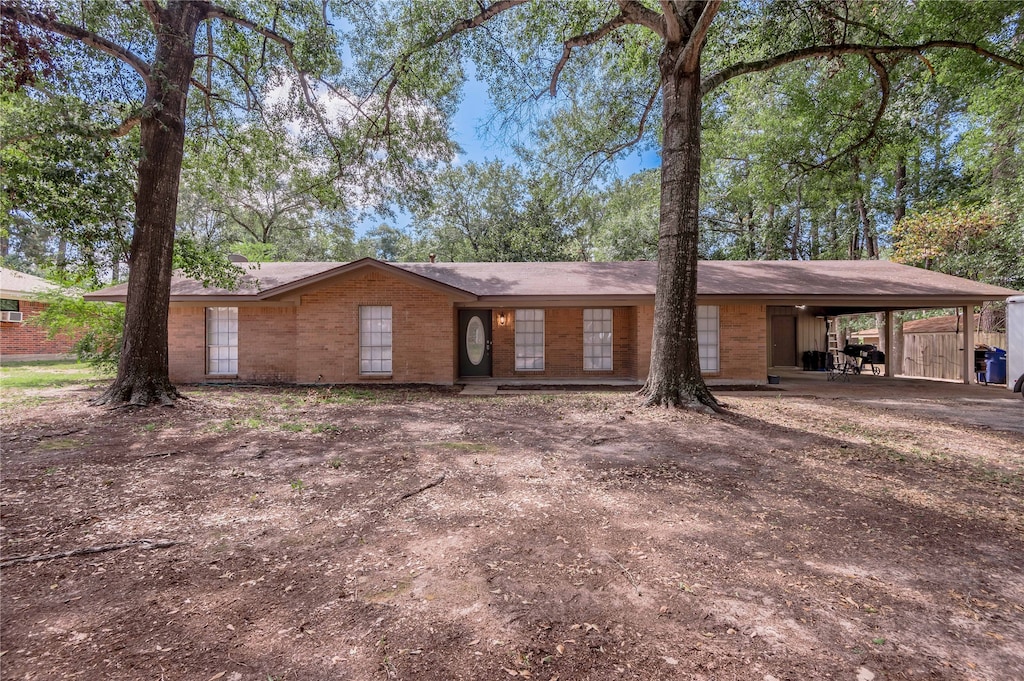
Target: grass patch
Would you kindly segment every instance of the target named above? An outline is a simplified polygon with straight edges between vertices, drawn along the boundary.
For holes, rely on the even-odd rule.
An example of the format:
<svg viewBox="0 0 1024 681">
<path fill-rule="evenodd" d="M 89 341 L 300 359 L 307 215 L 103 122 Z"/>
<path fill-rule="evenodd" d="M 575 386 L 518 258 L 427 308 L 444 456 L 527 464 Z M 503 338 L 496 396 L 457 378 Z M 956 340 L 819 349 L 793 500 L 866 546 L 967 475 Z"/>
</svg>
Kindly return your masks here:
<svg viewBox="0 0 1024 681">
<path fill-rule="evenodd" d="M 81 446 L 82 442 L 78 440 L 70 438 L 54 438 L 56 439 L 45 440 L 39 443 L 37 447 L 42 450 L 49 451 L 59 451 L 75 449 Z"/>
<path fill-rule="evenodd" d="M 0 366 L 0 386 L 3 390 L 16 389 L 33 389 L 59 387 L 76 384 L 89 383 L 105 380 L 105 376 L 89 365 L 69 360 L 42 361 L 7 364 Z"/>
<path fill-rule="evenodd" d="M 4 393 L 3 399 L 0 399 L 0 410 L 8 409 L 18 407 L 26 408 L 37 406 L 56 399 L 51 397 L 44 397 L 36 395 L 28 395 L 18 394 Z"/>
<path fill-rule="evenodd" d="M 382 401 L 381 395 L 377 392 L 371 390 L 354 388 L 331 388 L 316 391 L 313 396 L 315 400 L 328 404 L 351 404 L 361 402 L 367 402 L 374 403 Z"/>
</svg>

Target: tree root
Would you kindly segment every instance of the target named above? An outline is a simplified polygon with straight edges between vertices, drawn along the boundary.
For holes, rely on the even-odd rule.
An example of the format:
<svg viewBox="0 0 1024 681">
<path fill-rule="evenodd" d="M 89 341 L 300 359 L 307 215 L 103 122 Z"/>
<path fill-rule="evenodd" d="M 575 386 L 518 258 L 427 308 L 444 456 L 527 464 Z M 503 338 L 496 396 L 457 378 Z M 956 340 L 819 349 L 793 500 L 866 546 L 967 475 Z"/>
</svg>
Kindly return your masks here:
<svg viewBox="0 0 1024 681">
<path fill-rule="evenodd" d="M 141 408 L 158 405 L 168 407 L 174 407 L 176 400 L 183 397 L 173 385 L 167 379 L 153 379 L 145 378 L 138 380 L 123 380 L 119 378 L 98 397 L 90 401 L 91 406 L 106 406 L 112 409 L 129 408 Z"/>
<path fill-rule="evenodd" d="M 402 495 L 394 502 L 397 503 L 416 495 L 440 484 L 446 479 L 447 472 L 442 470 L 442 473 L 435 479 L 414 490 L 413 490 Z"/>
<path fill-rule="evenodd" d="M 707 414 L 718 414 L 726 412 L 724 408 L 704 385 L 691 388 L 679 386 L 674 389 L 648 383 L 637 394 L 641 400 L 641 405 L 645 407 L 657 407 L 685 409 Z"/>
<path fill-rule="evenodd" d="M 33 563 L 57 559 L 104 552 L 134 547 L 145 549 L 167 548 L 181 543 L 177 541 L 154 541 L 146 539 L 142 539 L 127 542 L 94 546 L 47 554 L 38 554 L 14 557 L 0 562 L 0 569 L 18 564 Z"/>
</svg>

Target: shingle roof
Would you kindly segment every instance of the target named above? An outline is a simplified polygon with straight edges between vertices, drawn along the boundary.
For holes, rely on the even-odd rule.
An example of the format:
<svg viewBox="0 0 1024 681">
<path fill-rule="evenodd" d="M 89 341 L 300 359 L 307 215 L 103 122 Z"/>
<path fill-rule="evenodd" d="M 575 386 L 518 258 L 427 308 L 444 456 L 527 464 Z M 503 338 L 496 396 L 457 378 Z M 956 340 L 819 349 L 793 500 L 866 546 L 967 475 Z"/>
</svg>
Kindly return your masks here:
<svg viewBox="0 0 1024 681">
<path fill-rule="evenodd" d="M 909 321 L 904 323 L 903 328 L 904 333 L 933 333 L 954 332 L 963 331 L 964 327 L 964 319 L 956 315 L 946 315 Z M 980 321 L 980 315 L 976 313 L 973 317 L 974 328 L 978 328 Z"/>
<path fill-rule="evenodd" d="M 42 278 L 5 268 L 0 268 L 0 297 L 15 298 L 25 297 L 32 298 L 39 294 L 52 290 L 56 287 Z"/>
<path fill-rule="evenodd" d="M 507 263 L 382 263 L 371 258 L 349 263 L 317 263 L 279 262 L 241 265 L 248 270 L 239 288 L 232 290 L 205 288 L 197 281 L 175 276 L 172 281 L 171 301 L 215 298 L 242 300 L 265 300 L 364 266 L 397 270 L 474 298 L 499 300 L 503 298 L 654 297 L 658 263 L 650 261 L 616 262 Z M 698 296 L 710 298 L 745 298 L 765 300 L 801 299 L 813 303 L 816 298 L 824 301 L 880 299 L 994 300 L 1014 295 L 1016 291 L 886 261 L 863 260 L 857 261 L 701 261 L 698 270 Z M 123 284 L 88 295 L 89 299 L 124 300 L 127 286 Z"/>
</svg>

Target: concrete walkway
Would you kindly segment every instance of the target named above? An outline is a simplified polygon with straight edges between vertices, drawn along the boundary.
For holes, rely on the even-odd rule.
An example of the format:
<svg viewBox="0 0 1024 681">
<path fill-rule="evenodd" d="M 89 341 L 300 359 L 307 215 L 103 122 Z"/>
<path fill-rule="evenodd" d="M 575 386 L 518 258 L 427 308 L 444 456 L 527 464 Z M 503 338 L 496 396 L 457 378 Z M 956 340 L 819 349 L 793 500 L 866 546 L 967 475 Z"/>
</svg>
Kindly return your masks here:
<svg viewBox="0 0 1024 681">
<path fill-rule="evenodd" d="M 465 384 L 462 390 L 459 394 L 462 396 L 493 396 L 497 394 L 498 384 L 493 385 L 478 383 Z"/>
</svg>

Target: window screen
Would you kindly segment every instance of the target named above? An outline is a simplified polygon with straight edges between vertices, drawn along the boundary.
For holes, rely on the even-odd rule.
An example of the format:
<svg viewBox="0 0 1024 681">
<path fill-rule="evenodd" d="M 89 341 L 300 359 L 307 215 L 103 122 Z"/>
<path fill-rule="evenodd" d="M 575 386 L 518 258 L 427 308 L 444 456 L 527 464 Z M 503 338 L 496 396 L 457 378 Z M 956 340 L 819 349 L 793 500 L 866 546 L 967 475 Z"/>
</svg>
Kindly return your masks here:
<svg viewBox="0 0 1024 681">
<path fill-rule="evenodd" d="M 515 312 L 515 369 L 528 371 L 544 369 L 544 309 L 522 309 Z"/>
<path fill-rule="evenodd" d="M 360 318 L 360 374 L 367 374 L 390 375 L 392 371 L 392 306 L 361 306 L 359 310 Z"/>
<path fill-rule="evenodd" d="M 612 370 L 613 324 L 613 309 L 584 309 L 583 314 L 584 324 L 583 333 L 584 347 L 583 366 L 584 370 Z"/>
<path fill-rule="evenodd" d="M 703 372 L 719 372 L 719 306 L 698 306 L 697 313 L 698 346 L 700 366 Z"/>
<path fill-rule="evenodd" d="M 238 368 L 238 308 L 230 307 L 206 308 L 207 348 L 207 374 L 237 374 Z"/>
</svg>

